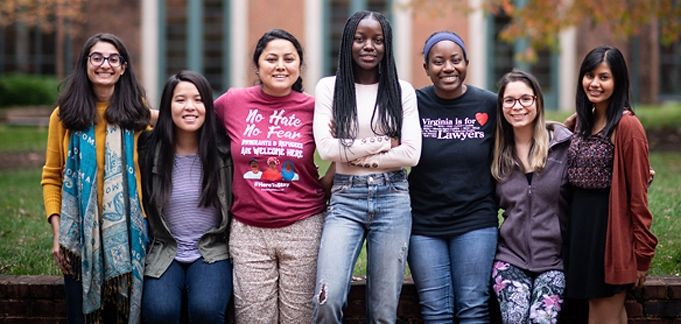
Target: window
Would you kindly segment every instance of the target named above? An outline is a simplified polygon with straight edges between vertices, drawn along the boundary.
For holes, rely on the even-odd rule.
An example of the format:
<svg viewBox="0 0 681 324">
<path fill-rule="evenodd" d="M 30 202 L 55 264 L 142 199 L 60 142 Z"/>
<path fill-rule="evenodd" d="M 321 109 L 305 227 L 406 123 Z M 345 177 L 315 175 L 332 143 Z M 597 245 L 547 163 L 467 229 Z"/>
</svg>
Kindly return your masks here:
<svg viewBox="0 0 681 324">
<path fill-rule="evenodd" d="M 223 6 L 229 4 L 219 0 L 203 0 L 202 35 L 197 35 L 203 39 L 203 46 L 200 59 L 203 70 L 198 72 L 204 75 L 211 85 L 215 93 L 219 93 L 226 89 L 224 74 L 228 73 L 227 68 L 223 63 L 223 56 L 228 54 L 223 52 L 223 43 L 226 39 L 224 24 L 228 18 L 223 15 Z M 188 44 L 188 37 L 198 37 L 187 34 L 188 18 L 189 12 L 186 0 L 166 0 L 165 5 L 165 28 L 161 32 L 166 44 L 166 51 L 158 55 L 165 55 L 165 64 L 164 75 L 160 82 L 165 82 L 167 77 L 189 67 Z"/>
<path fill-rule="evenodd" d="M 327 34 L 329 36 L 324 38 L 328 41 L 327 52 L 324 56 L 326 60 L 324 75 L 331 75 L 335 74 L 338 63 L 339 49 L 344 26 L 346 21 L 349 16 L 348 13 L 350 9 L 350 0 L 331 0 L 329 3 L 329 16 Z"/>
<path fill-rule="evenodd" d="M 37 74 L 56 74 L 55 52 L 56 48 L 55 42 L 56 36 L 54 32 L 45 32 L 34 26 L 12 24 L 12 25 L 0 28 L 0 73 L 11 73 L 15 72 Z M 70 53 L 65 53 L 65 55 L 70 55 Z"/>
<path fill-rule="evenodd" d="M 327 21 L 325 42 L 324 67 L 323 76 L 335 75 L 338 63 L 339 49 L 343 31 L 346 20 L 353 14 L 353 7 L 359 7 L 367 10 L 379 12 L 389 18 L 391 2 L 390 0 L 368 0 L 364 1 L 352 0 L 330 0 L 324 3 L 327 5 L 326 11 L 328 19 L 324 19 Z"/>
<path fill-rule="evenodd" d="M 517 40 L 511 43 L 501 40 L 499 35 L 503 30 L 505 26 L 511 23 L 511 17 L 503 13 L 490 17 L 491 29 L 491 39 L 488 39 L 489 48 L 488 61 L 488 69 L 487 88 L 492 91 L 497 91 L 497 81 L 505 74 L 515 68 L 529 72 L 536 77 L 542 88 L 546 108 L 557 108 L 558 104 L 557 93 L 557 54 L 553 53 L 550 49 L 541 49 L 537 50 L 537 60 L 530 63 L 519 59 L 518 54 L 525 50 L 527 45 L 524 40 Z"/>
<path fill-rule="evenodd" d="M 224 34 L 227 29 L 223 27 L 228 18 L 223 15 L 222 5 L 227 5 L 227 1 L 217 0 L 203 0 L 204 6 L 204 15 L 203 19 L 204 23 L 204 52 L 203 73 L 211 85 L 214 91 L 218 93 L 222 92 L 227 88 L 227 84 L 223 84 L 225 79 L 224 76 L 228 74 L 228 67 L 223 65 L 223 56 L 228 54 L 223 52 L 223 44 L 227 39 Z"/>
<path fill-rule="evenodd" d="M 168 77 L 186 68 L 187 67 L 186 34 L 187 30 L 186 26 L 187 22 L 187 17 L 186 2 L 182 0 L 169 0 L 165 2 L 166 4 L 165 12 L 166 14 L 166 22 L 165 30 L 161 30 L 166 43 L 166 52 L 159 55 L 165 55 L 165 75 L 160 81 L 164 83 Z"/>
<path fill-rule="evenodd" d="M 514 58 L 515 52 L 513 43 L 509 43 L 501 40 L 499 36 L 504 27 L 511 22 L 511 18 L 504 14 L 492 16 L 493 22 L 493 34 L 491 51 L 492 75 L 488 82 L 488 89 L 495 91 L 497 82 L 504 74 L 512 70 L 515 66 Z"/>
<path fill-rule="evenodd" d="M 681 41 L 676 41 L 678 42 L 666 46 L 660 45 L 660 89 L 659 94 L 662 99 L 669 98 L 673 98 L 677 99 L 681 98 Z"/>
</svg>

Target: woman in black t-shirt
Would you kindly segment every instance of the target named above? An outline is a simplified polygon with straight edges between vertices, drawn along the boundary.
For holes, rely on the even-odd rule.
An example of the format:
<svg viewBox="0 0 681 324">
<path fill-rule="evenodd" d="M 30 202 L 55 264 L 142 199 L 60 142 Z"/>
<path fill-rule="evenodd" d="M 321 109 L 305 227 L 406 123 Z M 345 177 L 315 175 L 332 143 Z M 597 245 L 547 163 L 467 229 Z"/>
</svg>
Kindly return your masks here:
<svg viewBox="0 0 681 324">
<path fill-rule="evenodd" d="M 413 226 L 408 259 L 411 271 L 419 296 L 423 321 L 452 321 L 456 318 L 463 323 L 468 321 L 489 322 L 488 300 L 491 271 L 497 243 L 497 208 L 494 198 L 494 185 L 490 170 L 491 153 L 496 116 L 496 94 L 464 83 L 469 62 L 463 40 L 453 32 L 437 32 L 430 36 L 424 46 L 424 70 L 434 84 L 417 90 L 418 106 L 423 138 L 421 158 L 418 165 L 412 169 L 409 178 L 410 192 L 413 215 Z"/>
</svg>

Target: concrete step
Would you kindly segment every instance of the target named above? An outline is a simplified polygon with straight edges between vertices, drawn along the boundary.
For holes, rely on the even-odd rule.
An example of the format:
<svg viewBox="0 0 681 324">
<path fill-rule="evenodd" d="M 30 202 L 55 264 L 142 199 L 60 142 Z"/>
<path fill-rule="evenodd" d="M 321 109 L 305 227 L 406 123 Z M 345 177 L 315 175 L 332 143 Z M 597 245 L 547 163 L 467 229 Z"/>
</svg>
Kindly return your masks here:
<svg viewBox="0 0 681 324">
<path fill-rule="evenodd" d="M 26 107 L 9 107 L 0 109 L 0 121 L 9 125 L 26 126 L 40 126 L 47 127 L 49 123 L 49 117 L 54 107 L 44 106 L 28 106 Z"/>
</svg>

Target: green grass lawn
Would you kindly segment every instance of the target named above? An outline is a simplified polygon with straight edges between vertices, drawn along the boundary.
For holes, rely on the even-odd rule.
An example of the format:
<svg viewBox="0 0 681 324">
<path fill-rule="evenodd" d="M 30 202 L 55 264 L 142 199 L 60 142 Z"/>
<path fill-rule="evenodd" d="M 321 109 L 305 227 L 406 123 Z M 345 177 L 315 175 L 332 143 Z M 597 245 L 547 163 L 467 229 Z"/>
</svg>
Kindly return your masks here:
<svg viewBox="0 0 681 324">
<path fill-rule="evenodd" d="M 0 197 L 0 274 L 12 274 L 16 275 L 25 274 L 35 275 L 40 274 L 59 274 L 58 270 L 53 262 L 50 252 L 52 235 L 50 226 L 45 219 L 40 182 L 40 168 L 24 169 L 0 170 L 0 187 L 4 193 Z"/>
<path fill-rule="evenodd" d="M 649 204 L 653 217 L 653 231 L 658 238 L 657 252 L 650 271 L 652 275 L 668 275 L 681 276 L 681 240 L 679 236 L 681 230 L 681 151 L 673 153 L 654 153 L 650 156 L 652 166 L 656 171 L 655 179 L 649 190 Z"/>
<path fill-rule="evenodd" d="M 11 152 L 39 152 L 44 153 L 47 134 L 47 128 L 41 127 L 41 128 L 22 126 L 9 126 L 0 124 L 0 154 Z"/>
<path fill-rule="evenodd" d="M 668 128 L 678 128 L 681 123 L 681 103 L 670 103 L 659 106 L 635 106 L 634 111 L 637 116 L 646 129 L 651 128 L 661 129 Z M 574 112 L 574 109 L 570 111 L 546 111 L 546 119 L 562 122 L 570 115 Z"/>
</svg>

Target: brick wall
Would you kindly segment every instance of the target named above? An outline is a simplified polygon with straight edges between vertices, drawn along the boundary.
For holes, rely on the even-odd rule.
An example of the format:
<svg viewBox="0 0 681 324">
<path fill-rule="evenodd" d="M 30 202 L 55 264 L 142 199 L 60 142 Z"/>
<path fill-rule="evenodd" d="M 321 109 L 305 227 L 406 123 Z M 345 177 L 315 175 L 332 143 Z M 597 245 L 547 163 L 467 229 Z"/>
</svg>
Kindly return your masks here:
<svg viewBox="0 0 681 324">
<path fill-rule="evenodd" d="M 16 276 L 0 275 L 0 322 L 5 323 L 66 323 L 65 316 L 65 306 L 63 290 L 63 278 L 54 276 Z"/>
<path fill-rule="evenodd" d="M 61 277 L 49 276 L 16 276 L 0 275 L 0 323 L 65 323 L 65 306 L 63 298 L 63 283 Z M 681 277 L 655 277 L 648 280 L 643 288 L 635 290 L 627 297 L 626 306 L 630 324 L 652 323 L 659 324 L 681 324 Z M 418 299 L 414 285 L 411 281 L 406 280 L 403 288 L 398 311 L 399 323 L 420 323 Z M 345 312 L 345 323 L 365 323 L 365 286 L 363 282 L 353 283 L 349 296 L 348 306 Z M 567 301 L 562 312 L 561 323 L 584 323 L 587 310 L 585 302 Z M 492 323 L 499 323 L 499 316 L 496 302 L 492 299 Z"/>
</svg>

